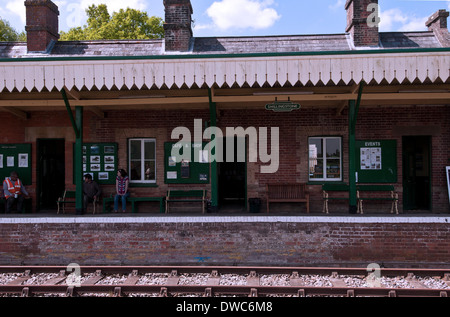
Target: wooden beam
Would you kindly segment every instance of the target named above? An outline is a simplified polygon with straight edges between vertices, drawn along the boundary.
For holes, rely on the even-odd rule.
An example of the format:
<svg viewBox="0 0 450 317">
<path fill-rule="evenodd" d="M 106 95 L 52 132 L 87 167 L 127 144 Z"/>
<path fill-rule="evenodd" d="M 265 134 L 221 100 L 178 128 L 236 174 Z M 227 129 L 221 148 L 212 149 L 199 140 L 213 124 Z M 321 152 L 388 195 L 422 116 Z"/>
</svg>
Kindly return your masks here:
<svg viewBox="0 0 450 317">
<path fill-rule="evenodd" d="M 152 98 L 124 99 L 105 99 L 71 100 L 71 106 L 89 107 L 112 106 L 122 106 L 126 108 L 128 106 L 138 106 L 161 105 L 163 110 L 165 106 L 189 104 L 190 105 L 209 104 L 209 100 L 208 96 L 197 96 L 193 97 Z M 340 94 L 321 94 L 299 95 L 284 95 L 280 96 L 276 95 L 268 95 L 222 96 L 212 96 L 212 102 L 219 103 L 234 103 L 271 102 L 278 98 L 278 100 L 290 100 L 294 102 L 311 101 L 336 101 L 334 102 L 353 100 L 357 99 L 357 94 L 346 93 Z M 450 93 L 446 92 L 440 92 L 438 93 L 365 93 L 362 97 L 362 101 L 395 101 L 408 100 L 415 104 L 420 104 L 421 101 L 440 100 L 450 100 Z M 57 100 L 10 100 L 2 99 L 0 102 L 0 107 L 65 107 L 63 99 Z"/>
<path fill-rule="evenodd" d="M 26 112 L 16 108 L 6 107 L 0 107 L 0 110 L 7 112 L 8 112 L 19 118 L 23 120 L 27 120 L 28 116 L 28 115 Z"/>
<path fill-rule="evenodd" d="M 79 100 L 71 100 L 70 102 L 71 106 L 91 107 L 94 106 L 116 106 L 139 105 L 153 105 L 157 104 L 161 105 L 180 104 L 190 104 L 203 103 L 208 104 L 209 100 L 207 96 L 203 97 L 186 97 L 164 98 L 153 98 L 131 99 L 101 99 Z M 36 107 L 63 106 L 65 105 L 63 100 L 0 100 L 0 107 L 8 106 L 9 107 Z"/>
<path fill-rule="evenodd" d="M 343 100 L 345 101 L 342 101 L 338 108 L 336 112 L 336 116 L 340 116 L 345 107 L 348 105 L 348 101 L 347 100 Z M 351 88 L 351 89 L 350 93 L 353 94 L 357 93 L 359 86 L 358 84 L 354 84 Z"/>
<path fill-rule="evenodd" d="M 95 107 L 87 107 L 87 110 L 92 112 L 93 113 L 98 117 L 102 119 L 105 118 L 105 112 L 100 109 L 101 108 Z"/>
<path fill-rule="evenodd" d="M 67 94 L 68 95 L 74 99 L 76 100 L 80 100 L 81 98 L 81 97 L 80 93 L 74 90 L 68 90 L 65 86 L 64 88 Z"/>
</svg>

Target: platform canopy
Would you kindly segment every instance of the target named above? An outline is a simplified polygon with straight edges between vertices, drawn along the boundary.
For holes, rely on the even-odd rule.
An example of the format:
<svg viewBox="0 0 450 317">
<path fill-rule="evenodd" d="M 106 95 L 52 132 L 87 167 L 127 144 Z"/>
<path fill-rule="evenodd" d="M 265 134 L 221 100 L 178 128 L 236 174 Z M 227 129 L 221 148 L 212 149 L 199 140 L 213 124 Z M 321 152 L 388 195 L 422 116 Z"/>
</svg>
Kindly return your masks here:
<svg viewBox="0 0 450 317">
<path fill-rule="evenodd" d="M 189 108 L 209 103 L 207 88 L 213 89 L 213 102 L 231 107 L 250 107 L 255 103 L 281 98 L 313 104 L 326 102 L 335 105 L 356 98 L 357 88 L 360 82 L 365 82 L 368 87 L 362 98 L 362 103 L 402 101 L 446 104 L 450 99 L 450 48 L 436 49 L 400 50 L 270 54 L 212 55 L 169 55 L 140 57 L 40 58 L 8 59 L 0 60 L 0 107 L 22 108 L 26 111 L 64 106 L 60 91 L 65 88 L 71 99 L 71 106 L 100 107 L 105 110 L 126 106 L 130 107 L 154 105 L 182 105 Z"/>
</svg>

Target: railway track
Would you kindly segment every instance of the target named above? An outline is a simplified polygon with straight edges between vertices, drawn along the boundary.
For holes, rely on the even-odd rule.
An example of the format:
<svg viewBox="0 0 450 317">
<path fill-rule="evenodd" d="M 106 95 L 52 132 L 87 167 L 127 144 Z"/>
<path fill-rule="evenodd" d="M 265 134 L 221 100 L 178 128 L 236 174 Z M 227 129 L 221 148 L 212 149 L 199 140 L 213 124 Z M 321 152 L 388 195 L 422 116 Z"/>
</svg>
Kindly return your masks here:
<svg viewBox="0 0 450 317">
<path fill-rule="evenodd" d="M 92 297 L 97 296 L 126 297 L 269 297 L 434 297 L 448 297 L 450 293 L 450 269 L 390 269 L 374 267 L 367 268 L 310 268 L 266 267 L 213 267 L 209 266 L 147 267 L 103 266 L 98 267 L 70 265 L 68 267 L 56 266 L 0 266 L 0 296 L 5 297 L 31 296 L 42 297 L 70 296 Z"/>
</svg>

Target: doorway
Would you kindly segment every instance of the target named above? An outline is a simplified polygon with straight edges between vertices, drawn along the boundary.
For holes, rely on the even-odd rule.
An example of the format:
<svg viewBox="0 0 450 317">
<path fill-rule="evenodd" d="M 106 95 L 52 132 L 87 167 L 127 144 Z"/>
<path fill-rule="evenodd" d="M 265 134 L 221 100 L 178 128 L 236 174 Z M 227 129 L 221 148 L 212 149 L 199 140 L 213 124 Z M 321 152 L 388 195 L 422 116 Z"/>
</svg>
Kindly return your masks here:
<svg viewBox="0 0 450 317">
<path fill-rule="evenodd" d="M 431 173 L 431 136 L 405 136 L 403 139 L 403 206 L 404 210 L 431 210 L 431 181 L 430 177 Z"/>
<path fill-rule="evenodd" d="M 246 139 L 234 137 L 235 138 L 223 138 L 223 162 L 218 162 L 218 182 L 219 204 L 220 211 L 241 212 L 247 210 L 247 198 L 246 183 L 247 163 L 246 165 L 247 156 L 246 152 L 247 144 Z M 227 160 L 227 146 L 228 142 L 233 142 L 234 154 L 228 153 L 230 157 Z"/>
<path fill-rule="evenodd" d="M 37 139 L 37 146 L 37 207 L 38 211 L 43 210 L 53 210 L 57 207 L 56 202 L 58 198 L 62 196 L 65 188 L 65 139 Z"/>
</svg>

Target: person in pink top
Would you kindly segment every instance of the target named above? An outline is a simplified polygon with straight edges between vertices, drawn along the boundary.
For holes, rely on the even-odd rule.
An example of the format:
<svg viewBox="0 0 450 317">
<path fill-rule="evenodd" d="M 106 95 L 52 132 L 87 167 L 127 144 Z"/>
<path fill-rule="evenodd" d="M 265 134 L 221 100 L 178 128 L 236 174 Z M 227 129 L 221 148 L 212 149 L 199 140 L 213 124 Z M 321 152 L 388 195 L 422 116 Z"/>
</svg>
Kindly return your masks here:
<svg viewBox="0 0 450 317">
<path fill-rule="evenodd" d="M 120 169 L 117 174 L 116 181 L 116 194 L 114 198 L 114 212 L 118 213 L 119 204 L 119 200 L 121 200 L 122 204 L 122 211 L 126 213 L 126 206 L 127 198 L 131 195 L 128 191 L 129 181 L 128 175 L 124 169 Z"/>
</svg>

